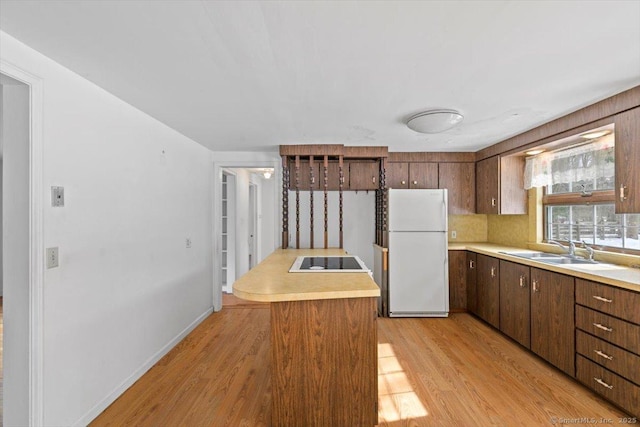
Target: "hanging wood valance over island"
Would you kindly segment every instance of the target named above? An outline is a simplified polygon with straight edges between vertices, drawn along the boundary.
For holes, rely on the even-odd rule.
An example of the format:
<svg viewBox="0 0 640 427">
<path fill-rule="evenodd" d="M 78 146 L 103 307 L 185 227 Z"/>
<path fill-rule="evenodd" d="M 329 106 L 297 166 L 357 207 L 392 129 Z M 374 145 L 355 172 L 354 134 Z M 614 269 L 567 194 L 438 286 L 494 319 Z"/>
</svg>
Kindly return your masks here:
<svg viewBox="0 0 640 427">
<path fill-rule="evenodd" d="M 339 248 L 344 248 L 343 225 L 343 191 L 376 191 L 376 243 L 382 243 L 385 220 L 384 198 L 385 178 L 385 162 L 388 156 L 388 148 L 384 146 L 372 146 L 350 147 L 339 144 L 326 144 L 324 145 L 280 145 L 280 154 L 282 158 L 283 178 L 282 189 L 283 213 L 282 248 L 286 249 L 289 245 L 289 191 L 295 191 L 296 205 L 295 217 L 296 237 L 295 249 L 300 249 L 300 191 L 309 191 L 310 240 L 309 238 L 309 248 L 319 247 L 328 248 L 329 237 L 328 216 L 328 191 L 338 191 L 339 195 Z M 314 203 L 316 190 L 322 193 L 324 208 L 324 229 L 322 246 L 314 244 Z"/>
</svg>

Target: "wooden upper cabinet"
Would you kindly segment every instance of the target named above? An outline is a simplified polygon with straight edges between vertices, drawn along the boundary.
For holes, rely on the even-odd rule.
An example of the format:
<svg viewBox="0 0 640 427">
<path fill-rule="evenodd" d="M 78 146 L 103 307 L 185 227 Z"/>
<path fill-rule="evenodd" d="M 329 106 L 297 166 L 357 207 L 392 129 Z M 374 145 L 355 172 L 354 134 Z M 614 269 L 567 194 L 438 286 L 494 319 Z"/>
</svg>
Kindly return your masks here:
<svg viewBox="0 0 640 427">
<path fill-rule="evenodd" d="M 433 189 L 438 188 L 438 163 L 428 162 L 389 162 L 386 166 L 386 187 L 398 189 L 406 188 L 417 189 Z"/>
<path fill-rule="evenodd" d="M 498 202 L 499 194 L 499 157 L 495 156 L 480 161 L 476 163 L 476 211 L 480 214 L 499 214 Z"/>
<path fill-rule="evenodd" d="M 439 163 L 438 176 L 438 188 L 448 190 L 448 214 L 474 214 L 476 211 L 476 185 L 475 164 L 470 163 Z"/>
<path fill-rule="evenodd" d="M 386 187 L 396 189 L 404 189 L 409 188 L 409 162 L 388 162 L 385 167 L 386 179 Z"/>
<path fill-rule="evenodd" d="M 375 190 L 379 188 L 379 167 L 377 161 L 349 161 L 349 190 Z"/>
<path fill-rule="evenodd" d="M 409 163 L 409 188 L 416 189 L 438 189 L 438 163 L 425 163 L 421 162 L 419 163 Z"/>
<path fill-rule="evenodd" d="M 615 116 L 615 172 L 616 196 L 615 209 L 616 213 L 640 213 L 640 106 L 636 108 L 626 111 Z"/>
<path fill-rule="evenodd" d="M 321 178 L 320 171 L 321 173 L 320 162 L 314 160 L 313 169 L 313 177 L 314 181 L 313 185 L 310 184 L 311 178 L 310 167 L 309 160 L 305 159 L 300 161 L 300 166 L 298 172 L 298 187 L 300 191 L 308 191 L 311 187 L 315 190 L 320 189 Z M 296 175 L 295 160 L 292 159 L 289 163 L 290 179 L 290 184 L 289 188 L 292 190 L 296 190 Z"/>
<path fill-rule="evenodd" d="M 328 163 L 327 175 L 328 181 L 328 191 L 339 191 L 340 176 L 339 163 L 334 161 Z M 349 178 L 350 174 L 348 162 L 343 162 L 342 173 L 343 171 L 343 191 L 349 190 Z M 323 165 L 321 165 L 320 170 L 321 177 L 320 186 L 320 190 L 323 190 L 324 170 Z"/>
<path fill-rule="evenodd" d="M 476 163 L 476 212 L 480 214 L 527 214 L 527 193 L 524 187 L 524 157 L 514 156 L 493 156 Z"/>
</svg>

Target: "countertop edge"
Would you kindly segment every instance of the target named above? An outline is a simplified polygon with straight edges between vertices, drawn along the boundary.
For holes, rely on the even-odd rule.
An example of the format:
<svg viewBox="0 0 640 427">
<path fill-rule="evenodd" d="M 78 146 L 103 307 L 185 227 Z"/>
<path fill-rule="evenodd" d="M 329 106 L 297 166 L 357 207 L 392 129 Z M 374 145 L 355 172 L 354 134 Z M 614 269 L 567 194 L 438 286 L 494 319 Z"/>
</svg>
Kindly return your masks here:
<svg viewBox="0 0 640 427">
<path fill-rule="evenodd" d="M 636 292 L 640 292 L 640 270 L 636 272 L 634 268 L 622 266 L 616 266 L 620 272 L 630 275 L 637 275 L 637 279 L 634 277 L 635 282 L 599 274 L 582 271 L 578 265 L 571 267 L 552 265 L 536 261 L 500 253 L 502 251 L 519 252 L 537 252 L 539 251 L 529 249 L 505 246 L 489 243 L 478 243 L 461 243 L 449 244 L 448 250 L 458 251 L 465 250 L 525 265 L 532 267 L 567 275 L 581 279 L 588 280 Z M 614 264 L 602 264 L 603 266 Z"/>
</svg>

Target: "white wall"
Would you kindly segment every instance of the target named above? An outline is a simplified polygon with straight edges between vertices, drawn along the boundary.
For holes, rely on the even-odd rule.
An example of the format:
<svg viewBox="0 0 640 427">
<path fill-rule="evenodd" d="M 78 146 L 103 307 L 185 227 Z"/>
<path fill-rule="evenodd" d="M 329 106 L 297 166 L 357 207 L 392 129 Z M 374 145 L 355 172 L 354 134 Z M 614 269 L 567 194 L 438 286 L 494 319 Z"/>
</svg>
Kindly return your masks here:
<svg viewBox="0 0 640 427">
<path fill-rule="evenodd" d="M 369 268 L 373 269 L 373 244 L 375 240 L 375 192 L 356 191 L 344 191 L 343 196 L 343 230 L 344 248 L 348 253 L 359 256 Z M 339 248 L 339 193 L 331 190 L 328 194 L 328 247 Z M 300 191 L 300 248 L 310 248 L 310 191 Z M 324 248 L 324 199 L 323 192 L 317 190 L 314 194 L 314 248 Z M 289 248 L 296 248 L 296 200 L 295 191 L 289 191 L 288 199 L 289 203 Z"/>
<path fill-rule="evenodd" d="M 248 227 L 249 217 L 249 193 L 250 173 L 243 169 L 233 169 L 236 173 L 236 244 L 235 251 L 236 273 L 236 280 L 243 275 L 249 270 L 249 264 L 248 260 L 249 252 L 249 231 Z"/>
<path fill-rule="evenodd" d="M 2 191 L 3 183 L 3 159 L 4 158 L 0 157 L 0 296 L 3 296 L 3 243 L 3 229 L 2 225 L 3 219 L 3 200 L 3 189 Z M 0 88 L 0 104 L 2 104 L 2 96 L 1 85 Z M 0 135 L 2 132 L 2 124 L 0 121 Z M 0 111 L 0 117 L 2 114 Z M 0 146 L 2 143 L 0 140 Z"/>
<path fill-rule="evenodd" d="M 0 59 L 42 79 L 44 90 L 44 188 L 56 185 L 65 187 L 65 208 L 52 208 L 45 193 L 47 207 L 44 213 L 45 247 L 60 247 L 60 267 L 44 271 L 44 419 L 46 425 L 86 424 L 109 404 L 212 309 L 212 155 L 206 149 L 5 34 L 0 34 Z M 23 424 L 22 409 L 10 405 L 10 395 L 8 371 L 5 377 L 5 418 L 7 426 Z M 9 326 L 23 321 L 7 308 L 5 312 L 5 343 L 16 331 Z M 5 283 L 6 304 L 12 287 L 14 283 Z M 185 248 L 185 237 L 192 238 L 192 249 Z M 10 167 L 5 163 L 5 176 Z"/>
<path fill-rule="evenodd" d="M 259 191 L 259 223 L 261 239 L 260 246 L 260 255 L 257 261 L 261 261 L 273 252 L 280 245 L 279 238 L 276 242 L 276 237 L 277 233 L 280 229 L 279 216 L 275 214 L 279 208 L 276 180 L 274 176 L 269 179 L 264 179 L 260 180 L 261 184 Z"/>
<path fill-rule="evenodd" d="M 28 387 L 29 369 L 27 354 L 29 342 L 29 243 L 29 90 L 27 86 L 11 85 L 2 85 L 3 181 L 3 233 L 4 277 L 3 314 L 4 318 L 3 355 L 4 426 L 29 425 L 28 417 L 29 391 Z"/>
</svg>

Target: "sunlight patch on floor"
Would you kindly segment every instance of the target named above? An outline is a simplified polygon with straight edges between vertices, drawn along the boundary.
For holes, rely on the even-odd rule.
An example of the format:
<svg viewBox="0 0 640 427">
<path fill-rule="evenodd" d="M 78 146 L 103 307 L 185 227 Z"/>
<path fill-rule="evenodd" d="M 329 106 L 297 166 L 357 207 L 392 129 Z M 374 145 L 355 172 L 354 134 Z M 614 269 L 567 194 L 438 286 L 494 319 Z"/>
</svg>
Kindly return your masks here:
<svg viewBox="0 0 640 427">
<path fill-rule="evenodd" d="M 379 416 L 386 421 L 397 421 L 405 419 L 410 419 L 427 416 L 428 412 L 414 391 L 397 358 L 390 343 L 378 343 L 378 386 L 379 408 Z"/>
</svg>

